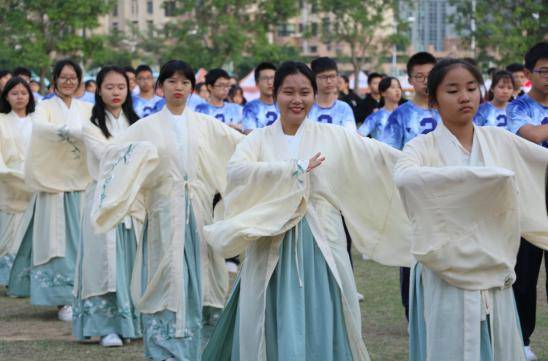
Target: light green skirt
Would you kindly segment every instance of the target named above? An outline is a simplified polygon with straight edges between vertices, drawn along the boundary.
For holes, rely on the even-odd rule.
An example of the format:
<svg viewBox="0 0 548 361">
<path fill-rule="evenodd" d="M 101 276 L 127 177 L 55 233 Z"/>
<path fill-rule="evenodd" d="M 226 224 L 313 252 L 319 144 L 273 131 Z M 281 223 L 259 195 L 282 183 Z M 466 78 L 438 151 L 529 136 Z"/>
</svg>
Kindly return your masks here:
<svg viewBox="0 0 548 361">
<path fill-rule="evenodd" d="M 116 292 L 87 298 L 81 300 L 82 273 L 87 270 L 80 270 L 80 287 L 77 291 L 77 295 L 74 299 L 73 310 L 72 334 L 80 341 L 93 336 L 105 336 L 111 333 L 117 334 L 123 338 L 141 338 L 141 317 L 136 311 L 130 297 L 130 284 L 136 250 L 136 242 L 134 229 L 126 229 L 125 224 L 119 224 L 116 229 Z M 86 257 L 81 250 L 81 258 Z M 83 262 L 79 260 L 81 269 Z"/>
<path fill-rule="evenodd" d="M 77 252 L 80 236 L 80 200 L 81 192 L 65 192 L 64 197 L 64 206 L 66 230 L 66 238 L 65 257 L 54 258 L 47 263 L 37 266 L 32 266 L 32 245 L 33 233 L 41 231 L 34 229 L 34 213 L 13 264 L 8 285 L 8 294 L 17 297 L 30 297 L 33 305 L 52 306 L 71 305 Z"/>
<path fill-rule="evenodd" d="M 266 297 L 265 326 L 266 352 L 268 361 L 349 361 L 353 360 L 345 324 L 340 290 L 322 254 L 315 241 L 306 219 L 303 219 L 298 227 L 287 232 L 281 244 L 279 261 L 268 285 Z M 247 336 L 239 334 L 239 316 L 241 311 L 238 304 L 240 279 L 238 279 L 227 305 L 220 318 L 203 355 L 203 361 L 240 361 L 239 339 Z M 295 236 L 295 229 L 300 229 L 298 240 Z"/>
</svg>

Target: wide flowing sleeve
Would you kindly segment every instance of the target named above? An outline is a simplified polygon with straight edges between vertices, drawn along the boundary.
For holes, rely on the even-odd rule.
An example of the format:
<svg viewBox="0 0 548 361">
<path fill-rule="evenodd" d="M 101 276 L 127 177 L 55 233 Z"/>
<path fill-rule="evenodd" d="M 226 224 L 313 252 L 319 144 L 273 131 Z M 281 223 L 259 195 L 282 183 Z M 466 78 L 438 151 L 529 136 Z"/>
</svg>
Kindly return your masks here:
<svg viewBox="0 0 548 361">
<path fill-rule="evenodd" d="M 412 142 L 407 144 L 395 168 L 394 177 L 413 227 L 413 234 L 411 246 L 414 257 L 449 283 L 462 289 L 477 290 L 508 286 L 513 282 L 515 258 L 519 244 L 519 216 L 514 172 L 506 168 L 457 166 L 435 167 L 427 166 L 423 156 L 433 151 L 422 142 Z"/>
<path fill-rule="evenodd" d="M 257 130 L 251 134 L 238 145 L 228 165 L 228 182 L 224 198 L 224 212 L 222 219 L 204 228 L 208 243 L 226 257 L 234 256 L 242 253 L 247 247 L 251 243 L 262 237 L 274 236 L 282 234 L 295 225 L 305 215 L 308 193 L 308 175 L 296 160 L 286 161 L 259 161 L 258 156 L 261 152 L 261 143 L 266 141 L 263 130 Z"/>
<path fill-rule="evenodd" d="M 28 154 L 25 163 L 25 181 L 32 190 L 56 193 L 68 191 L 79 191 L 85 189 L 91 180 L 87 169 L 85 147 L 79 136 L 80 131 L 76 128 L 72 129 L 68 124 L 57 124 L 50 122 L 49 118 L 55 116 L 46 104 L 39 104 L 32 116 L 33 126 Z M 83 112 L 82 117 L 88 116 L 87 112 Z"/>
<path fill-rule="evenodd" d="M 133 130 L 130 126 L 127 136 L 122 138 L 114 144 L 108 145 L 102 156 L 99 172 L 98 182 L 92 210 L 92 222 L 96 232 L 103 233 L 115 227 L 126 215 L 130 214 L 139 193 L 149 176 L 159 164 L 159 160 L 157 148 L 151 142 L 132 140 Z"/>
<path fill-rule="evenodd" d="M 344 158 L 340 160 L 339 171 L 333 178 L 333 193 L 337 195 L 338 206 L 341 211 L 353 242 L 359 252 L 365 254 L 375 261 L 386 265 L 403 266 L 409 266 L 412 261 L 410 250 L 410 223 L 404 211 L 400 197 L 393 181 L 392 170 L 395 163 L 401 152 L 374 139 L 362 138 L 356 134 L 346 131 L 343 140 L 336 145 L 343 149 Z"/>
<path fill-rule="evenodd" d="M 504 166 L 513 170 L 516 174 L 516 181 L 519 192 L 518 200 L 520 208 L 520 223 L 522 236 L 529 241 L 539 247 L 548 250 L 548 218 L 546 206 L 546 179 L 548 163 L 548 149 L 538 145 L 523 138 L 509 133 L 504 133 L 509 139 L 508 145 L 513 144 L 514 151 L 509 153 L 507 159 L 502 159 Z"/>
</svg>

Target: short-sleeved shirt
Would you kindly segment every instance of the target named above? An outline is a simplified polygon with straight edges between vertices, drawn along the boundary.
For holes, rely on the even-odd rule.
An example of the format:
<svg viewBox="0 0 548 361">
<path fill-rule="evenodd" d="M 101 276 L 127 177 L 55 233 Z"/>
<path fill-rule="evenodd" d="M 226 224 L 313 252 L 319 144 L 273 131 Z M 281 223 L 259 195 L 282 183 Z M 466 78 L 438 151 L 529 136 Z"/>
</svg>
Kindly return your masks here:
<svg viewBox="0 0 548 361">
<path fill-rule="evenodd" d="M 368 116 L 358 130 L 359 133 L 363 136 L 367 136 L 371 135 L 371 137 L 384 143 L 392 146 L 398 148 L 399 144 L 397 136 L 390 132 L 395 129 L 387 129 L 388 119 L 392 112 L 384 108 L 382 108 Z"/>
<path fill-rule="evenodd" d="M 195 111 L 199 113 L 203 113 L 211 116 L 217 119 L 226 124 L 241 124 L 242 120 L 242 108 L 240 105 L 233 103 L 225 102 L 223 106 L 219 107 L 212 105 L 208 103 L 203 103 L 196 106 Z"/>
<path fill-rule="evenodd" d="M 548 124 L 548 107 L 539 103 L 527 94 L 526 94 L 511 102 L 507 107 L 507 111 L 509 122 L 509 130 L 517 135 L 521 127 L 528 124 L 536 126 Z M 544 141 L 541 146 L 548 147 L 548 141 Z"/>
<path fill-rule="evenodd" d="M 251 130 L 264 127 L 270 125 L 276 121 L 279 117 L 279 112 L 275 104 L 268 104 L 263 102 L 259 99 L 255 99 L 247 103 L 246 104 L 243 109 L 243 130 Z"/>
<path fill-rule="evenodd" d="M 353 112 L 351 107 L 346 103 L 340 100 L 336 100 L 331 107 L 325 108 L 321 107 L 315 102 L 309 112 L 308 117 L 312 120 L 322 123 L 334 124 L 339 125 L 353 129 L 356 129 L 356 124 Z"/>
<path fill-rule="evenodd" d="M 405 144 L 420 134 L 427 134 L 435 129 L 437 124 L 441 122 L 441 118 L 438 112 L 433 109 L 426 109 L 418 106 L 412 101 L 408 101 L 401 105 L 389 116 L 386 132 L 393 134 L 396 148 L 403 149 Z"/>
<path fill-rule="evenodd" d="M 498 108 L 494 106 L 490 101 L 485 103 L 481 104 L 474 118 L 474 124 L 481 126 L 496 126 L 508 129 L 508 124 L 507 107 L 502 108 Z"/>
</svg>

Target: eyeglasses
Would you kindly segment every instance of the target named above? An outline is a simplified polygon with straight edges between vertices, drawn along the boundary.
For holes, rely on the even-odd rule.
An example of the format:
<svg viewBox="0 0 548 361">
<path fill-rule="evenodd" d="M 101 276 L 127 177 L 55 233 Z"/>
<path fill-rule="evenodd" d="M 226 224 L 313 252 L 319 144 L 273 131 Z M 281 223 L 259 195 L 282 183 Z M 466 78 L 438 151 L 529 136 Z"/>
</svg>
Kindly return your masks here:
<svg viewBox="0 0 548 361">
<path fill-rule="evenodd" d="M 327 81 L 332 81 L 337 79 L 338 75 L 339 74 L 333 74 L 329 75 L 321 75 L 317 76 L 318 79 L 324 82 Z"/>
<path fill-rule="evenodd" d="M 70 83 L 68 82 L 74 83 L 78 82 L 78 78 L 76 77 L 70 77 L 60 76 L 58 79 L 63 83 Z"/>
<path fill-rule="evenodd" d="M 544 78 L 548 78 L 548 68 L 543 68 L 539 69 L 533 69 L 533 73 L 539 74 L 540 76 Z"/>
<path fill-rule="evenodd" d="M 426 81 L 429 75 L 430 74 L 425 74 L 419 73 L 415 75 L 414 74 L 413 79 L 414 79 L 419 82 L 423 82 Z"/>
<path fill-rule="evenodd" d="M 217 84 L 213 86 L 216 88 L 223 89 L 228 89 L 232 86 L 229 84 Z"/>
<path fill-rule="evenodd" d="M 274 76 L 262 76 L 264 77 L 260 77 L 259 80 L 261 82 L 265 82 L 274 81 Z"/>
</svg>

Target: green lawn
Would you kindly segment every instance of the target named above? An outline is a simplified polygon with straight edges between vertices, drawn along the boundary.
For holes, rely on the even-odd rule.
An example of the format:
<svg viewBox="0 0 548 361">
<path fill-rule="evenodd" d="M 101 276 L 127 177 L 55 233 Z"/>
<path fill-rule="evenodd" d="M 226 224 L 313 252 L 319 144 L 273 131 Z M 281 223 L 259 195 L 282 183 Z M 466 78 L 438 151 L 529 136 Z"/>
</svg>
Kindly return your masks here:
<svg viewBox="0 0 548 361">
<path fill-rule="evenodd" d="M 118 361 L 143 360 L 142 341 L 134 342 L 122 348 L 108 349 L 99 346 L 95 340 L 84 344 L 75 342 L 70 337 L 70 326 L 56 320 L 56 309 L 30 306 L 27 300 L 9 298 L 5 296 L 5 290 L 0 288 L 0 360 L 61 361 L 95 361 L 114 360 Z M 355 256 L 355 267 L 358 289 L 366 297 L 362 305 L 362 320 L 364 335 L 372 360 L 398 361 L 407 359 L 407 337 L 406 324 L 399 296 L 399 274 L 397 269 L 378 265 L 371 262 L 362 261 L 359 256 Z M 540 360 L 548 361 L 548 309 L 544 288 L 545 275 L 543 271 L 539 285 L 539 304 L 537 312 L 537 328 L 533 337 L 532 346 Z"/>
</svg>

